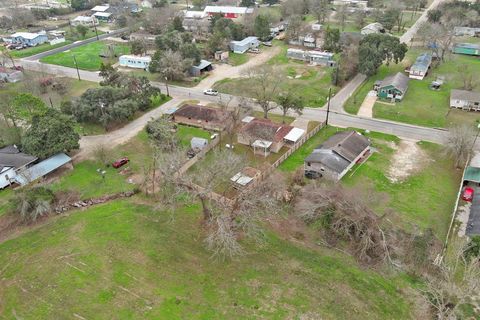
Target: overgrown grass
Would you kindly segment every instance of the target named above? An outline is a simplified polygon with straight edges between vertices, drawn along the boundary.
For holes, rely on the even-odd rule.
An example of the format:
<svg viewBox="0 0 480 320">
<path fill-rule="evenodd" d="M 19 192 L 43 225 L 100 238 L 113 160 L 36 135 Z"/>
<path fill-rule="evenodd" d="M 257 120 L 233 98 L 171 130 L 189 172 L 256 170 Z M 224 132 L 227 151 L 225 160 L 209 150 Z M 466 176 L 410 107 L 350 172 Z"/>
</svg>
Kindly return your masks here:
<svg viewBox="0 0 480 320">
<path fill-rule="evenodd" d="M 230 52 L 229 55 L 228 59 L 228 63 L 233 66 L 237 66 L 241 65 L 245 63 L 249 60 L 249 58 L 248 54 L 240 54 L 232 52 Z"/>
<path fill-rule="evenodd" d="M 40 59 L 41 62 L 57 65 L 73 68 L 75 68 L 74 58 L 75 56 L 79 69 L 91 71 L 98 71 L 102 62 L 117 62 L 116 58 L 111 61 L 100 57 L 100 54 L 106 53 L 108 44 L 102 41 L 97 41 L 63 52 Z M 114 44 L 115 52 L 118 56 L 129 53 L 131 47 L 121 44 Z"/>
<path fill-rule="evenodd" d="M 2 289 L 0 295 L 2 314 L 7 317 L 21 317 L 27 319 L 65 319 L 74 317 L 108 319 L 112 318 L 125 319 L 298 319 L 305 317 L 336 319 L 400 319 L 415 318 L 408 296 L 409 284 L 403 277 L 384 277 L 372 271 L 359 268 L 353 260 L 338 253 L 325 250 L 313 251 L 285 241 L 270 232 L 266 234 L 264 246 L 244 242 L 250 254 L 233 261 L 214 260 L 203 246 L 199 227 L 200 209 L 196 205 L 177 208 L 173 220 L 171 214 L 147 205 L 137 205 L 133 199 L 129 201 L 116 201 L 71 214 L 16 239 L 0 244 L 0 264 L 2 268 Z"/>
<path fill-rule="evenodd" d="M 50 45 L 49 43 L 45 43 L 34 47 L 27 48 L 20 50 L 11 50 L 10 53 L 14 58 L 23 58 L 27 57 L 41 53 L 70 44 L 73 41 L 66 40 L 65 42 L 56 44 L 54 45 Z"/>
</svg>

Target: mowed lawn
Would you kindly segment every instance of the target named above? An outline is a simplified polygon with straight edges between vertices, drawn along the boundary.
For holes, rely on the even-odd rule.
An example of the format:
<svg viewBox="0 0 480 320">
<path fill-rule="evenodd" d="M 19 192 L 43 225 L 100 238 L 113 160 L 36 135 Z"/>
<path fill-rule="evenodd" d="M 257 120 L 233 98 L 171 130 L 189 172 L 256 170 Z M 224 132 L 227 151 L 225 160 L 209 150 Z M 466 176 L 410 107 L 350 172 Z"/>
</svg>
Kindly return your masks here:
<svg viewBox="0 0 480 320">
<path fill-rule="evenodd" d="M 11 50 L 10 53 L 12 57 L 17 58 L 23 58 L 27 57 L 41 53 L 57 48 L 65 46 L 71 43 L 72 43 L 72 41 L 66 40 L 65 42 L 56 44 L 55 45 L 51 45 L 47 43 L 33 47 L 28 48 L 20 50 Z"/>
<path fill-rule="evenodd" d="M 408 279 L 402 275 L 392 278 L 358 267 L 353 260 L 334 251 L 319 248 L 314 251 L 283 240 L 270 232 L 266 233 L 264 246 L 243 242 L 250 254 L 231 261 L 223 261 L 211 258 L 211 253 L 206 251 L 202 243 L 203 233 L 200 228 L 201 210 L 196 204 L 179 207 L 172 218 L 171 214 L 144 203 L 144 199 L 134 198 L 127 201 L 115 201 L 54 219 L 42 227 L 0 245 L 1 278 L 0 283 L 0 312 L 5 318 L 42 319 L 288 319 L 415 319 L 412 303 L 406 298 L 412 295 Z"/>
<path fill-rule="evenodd" d="M 452 110 L 449 106 L 450 89 L 461 89 L 463 85 L 462 74 L 465 70 L 472 72 L 474 79 L 480 72 L 480 60 L 473 57 L 462 55 L 447 54 L 446 61 L 442 63 L 436 68 L 431 69 L 428 76 L 422 80 L 410 79 L 408 89 L 403 100 L 394 104 L 378 102 L 373 107 L 373 117 L 423 126 L 446 128 L 458 123 L 474 123 L 480 120 L 480 113 Z M 373 83 L 397 72 L 403 72 L 404 68 L 410 65 L 420 53 L 428 51 L 416 48 L 410 50 L 403 62 L 397 65 L 381 66 L 377 74 L 365 81 L 346 103 L 344 107 L 348 113 L 356 114 L 368 92 L 373 89 Z M 439 77 L 443 77 L 446 81 L 439 91 L 431 90 L 428 86 Z M 480 90 L 479 83 L 474 90 Z"/>
<path fill-rule="evenodd" d="M 366 133 L 362 130 L 358 130 L 370 138 L 376 150 L 364 164 L 355 167 L 341 179 L 343 185 L 360 190 L 365 190 L 369 187 L 378 192 L 381 199 L 377 204 L 375 208 L 379 214 L 389 208 L 394 210 L 400 222 L 406 229 L 410 229 L 412 223 L 424 229 L 431 227 L 439 238 L 443 239 L 446 233 L 456 198 L 461 177 L 461 171 L 454 169 L 453 161 L 445 156 L 440 156 L 443 152 L 441 146 L 425 142 L 419 142 L 418 145 L 425 155 L 424 161 L 417 171 L 403 181 L 394 183 L 388 179 L 388 174 L 395 151 L 394 146 L 398 146 L 400 139 L 394 136 L 374 132 Z M 315 148 L 335 133 L 347 129 L 328 127 L 321 130 L 279 166 L 280 170 L 287 173 L 303 168 L 304 160 Z"/>
<path fill-rule="evenodd" d="M 113 63 L 117 62 L 117 57 L 111 60 L 99 57 L 102 54 L 106 54 L 109 44 L 102 41 L 97 41 L 63 52 L 40 59 L 41 62 L 57 65 L 73 68 L 75 68 L 74 56 L 78 64 L 78 68 L 83 70 L 94 71 L 99 70 L 102 62 L 109 62 Z M 114 44 L 114 50 L 117 56 L 128 54 L 130 50 L 129 46 L 122 44 Z"/>
<path fill-rule="evenodd" d="M 274 46 L 281 46 L 281 52 L 270 59 L 268 64 L 277 67 L 281 80 L 279 93 L 283 93 L 292 90 L 298 94 L 303 100 L 305 107 L 321 107 L 327 102 L 329 88 L 332 87 L 333 94 L 339 89 L 331 84 L 331 69 L 326 67 L 318 66 L 311 66 L 301 61 L 289 60 L 286 55 L 288 47 L 278 41 L 274 41 Z M 213 87 L 220 92 L 241 96 L 253 97 L 251 90 L 251 81 L 245 78 L 237 78 L 233 79 L 227 78 L 217 82 Z"/>
</svg>

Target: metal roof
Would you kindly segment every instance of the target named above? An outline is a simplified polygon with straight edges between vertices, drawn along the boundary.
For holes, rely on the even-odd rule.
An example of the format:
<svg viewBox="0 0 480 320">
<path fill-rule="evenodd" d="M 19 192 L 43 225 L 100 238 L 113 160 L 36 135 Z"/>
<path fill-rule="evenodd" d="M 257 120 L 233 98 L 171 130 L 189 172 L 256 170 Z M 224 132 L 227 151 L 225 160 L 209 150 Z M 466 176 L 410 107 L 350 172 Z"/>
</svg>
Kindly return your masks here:
<svg viewBox="0 0 480 320">
<path fill-rule="evenodd" d="M 90 10 L 92 11 L 101 12 L 103 12 L 109 9 L 110 6 L 108 5 L 98 5 L 94 7 Z"/>
<path fill-rule="evenodd" d="M 25 39 L 32 40 L 38 37 L 43 35 L 44 34 L 35 33 L 23 32 L 19 32 L 11 35 L 12 38 L 20 37 Z M 44 36 L 46 36 L 45 34 Z"/>
<path fill-rule="evenodd" d="M 28 168 L 18 173 L 15 179 L 20 185 L 26 185 L 35 180 L 46 175 L 51 172 L 59 168 L 72 160 L 70 157 L 63 153 L 59 153 Z"/>
<path fill-rule="evenodd" d="M 120 59 L 124 58 L 125 59 L 129 59 L 137 61 L 147 62 L 151 62 L 152 59 L 151 56 L 146 56 L 128 55 L 123 55 L 118 58 Z"/>
<path fill-rule="evenodd" d="M 236 41 L 232 41 L 229 43 L 240 46 L 244 46 L 251 43 L 251 42 L 258 41 L 258 38 L 253 36 L 250 36 L 243 39 L 244 40 Z"/>
<path fill-rule="evenodd" d="M 298 128 L 294 127 L 285 137 L 284 139 L 289 141 L 296 142 L 305 134 L 305 130 Z"/>
<path fill-rule="evenodd" d="M 464 176 L 464 181 L 469 181 L 473 182 L 480 183 L 480 168 L 477 168 L 469 166 L 466 170 Z"/>
<path fill-rule="evenodd" d="M 428 53 L 424 53 L 417 57 L 417 58 L 415 62 L 411 67 L 411 69 L 416 70 L 418 70 L 426 72 L 428 69 L 431 63 L 432 59 L 432 55 Z"/>
<path fill-rule="evenodd" d="M 265 148 L 265 149 L 270 147 L 272 145 L 272 141 L 262 140 L 258 139 L 260 140 L 255 140 L 252 145 L 254 147 Z"/>
<path fill-rule="evenodd" d="M 223 13 L 228 14 L 226 13 L 237 14 L 243 14 L 252 13 L 253 9 L 252 8 L 244 7 L 222 6 L 206 6 L 204 10 L 204 12 L 209 13 Z"/>
<path fill-rule="evenodd" d="M 456 46 L 454 47 L 458 48 L 473 49 L 480 49 L 480 44 L 466 43 L 458 43 L 454 45 Z"/>
</svg>

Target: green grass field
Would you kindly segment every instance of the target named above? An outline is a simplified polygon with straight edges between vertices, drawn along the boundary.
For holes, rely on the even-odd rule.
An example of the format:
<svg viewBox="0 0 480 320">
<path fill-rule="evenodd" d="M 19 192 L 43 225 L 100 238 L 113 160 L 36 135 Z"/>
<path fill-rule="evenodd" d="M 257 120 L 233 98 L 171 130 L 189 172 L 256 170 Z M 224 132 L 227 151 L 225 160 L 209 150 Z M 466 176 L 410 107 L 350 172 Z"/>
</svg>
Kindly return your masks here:
<svg viewBox="0 0 480 320">
<path fill-rule="evenodd" d="M 243 241 L 250 254 L 232 261 L 213 260 L 203 246 L 199 221 L 201 216 L 198 206 L 192 205 L 178 208 L 172 221 L 171 214 L 149 205 L 136 204 L 136 198 L 128 201 L 116 201 L 52 220 L 43 227 L 0 245 L 1 280 L 0 285 L 0 312 L 5 318 L 42 319 L 200 319 L 400 319 L 415 318 L 411 302 L 407 298 L 410 286 L 408 279 L 404 276 L 384 277 L 375 272 L 357 267 L 354 261 L 338 253 L 319 248 L 314 250 L 287 242 L 271 232 L 267 232 L 264 245 L 260 246 Z"/>
<path fill-rule="evenodd" d="M 56 44 L 55 45 L 51 45 L 47 43 L 33 47 L 28 48 L 21 50 L 11 50 L 10 53 L 14 58 L 23 58 L 38 54 L 44 52 L 70 44 L 73 41 L 66 40 L 65 42 Z"/>
<path fill-rule="evenodd" d="M 41 62 L 57 65 L 73 68 L 75 68 L 74 57 L 75 56 L 79 69 L 91 71 L 98 71 L 102 62 L 108 62 L 108 59 L 101 58 L 99 55 L 107 51 L 107 43 L 100 41 L 98 42 L 94 42 L 78 47 L 68 51 L 59 53 L 40 59 Z M 115 44 L 115 52 L 117 55 L 128 54 L 130 50 L 129 46 L 123 45 Z M 109 62 L 116 62 L 118 59 L 112 59 L 115 60 Z"/>
<path fill-rule="evenodd" d="M 237 66 L 241 65 L 245 63 L 249 60 L 249 58 L 248 54 L 241 54 L 230 52 L 229 55 L 228 59 L 228 63 L 233 66 Z"/>
<path fill-rule="evenodd" d="M 450 54 L 446 56 L 446 61 L 430 71 L 429 75 L 423 80 L 410 79 L 408 90 L 403 100 L 393 105 L 384 104 L 380 102 L 376 103 L 373 110 L 373 117 L 431 127 L 448 127 L 456 123 L 472 123 L 480 121 L 480 114 L 449 109 L 450 89 L 461 88 L 463 83 L 461 76 L 462 70 L 469 69 L 474 75 L 480 73 L 480 60 L 467 56 Z M 369 78 L 352 96 L 347 102 L 344 107 L 348 113 L 356 114 L 368 92 L 373 89 L 374 82 L 397 72 L 402 72 L 404 68 L 412 63 L 418 54 L 425 51 L 417 48 L 410 50 L 403 62 L 397 65 L 381 66 L 377 74 Z M 445 82 L 439 91 L 430 90 L 429 85 L 438 76 L 445 77 Z"/>
<path fill-rule="evenodd" d="M 204 138 L 205 139 L 210 140 L 211 133 L 208 131 L 204 130 L 200 128 L 193 127 L 182 125 L 177 125 L 177 132 L 176 134 L 182 146 L 185 147 L 189 148 L 190 146 L 191 139 L 194 137 Z"/>
</svg>

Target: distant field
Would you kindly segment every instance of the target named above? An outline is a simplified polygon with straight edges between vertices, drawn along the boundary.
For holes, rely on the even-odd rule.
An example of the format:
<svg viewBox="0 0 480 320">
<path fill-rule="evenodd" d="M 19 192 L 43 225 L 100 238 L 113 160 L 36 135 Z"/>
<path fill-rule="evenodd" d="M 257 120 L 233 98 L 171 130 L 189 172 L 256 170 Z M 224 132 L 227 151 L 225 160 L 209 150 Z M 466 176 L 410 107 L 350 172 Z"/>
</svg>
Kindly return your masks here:
<svg viewBox="0 0 480 320">
<path fill-rule="evenodd" d="M 75 56 L 79 69 L 91 71 L 98 71 L 102 62 L 108 62 L 108 59 L 101 58 L 99 55 L 107 51 L 107 43 L 100 41 L 96 41 L 70 50 L 65 52 L 61 52 L 41 59 L 40 61 L 46 63 L 68 67 L 75 68 L 74 57 Z M 116 55 L 128 54 L 130 50 L 129 46 L 121 44 L 115 44 L 114 48 Z M 118 60 L 115 58 L 110 62 L 115 62 Z"/>
<path fill-rule="evenodd" d="M 283 240 L 271 232 L 267 232 L 264 245 L 245 244 L 250 253 L 233 261 L 220 261 L 212 258 L 203 247 L 199 222 L 201 215 L 198 205 L 187 205 L 178 208 L 174 215 L 146 204 L 140 197 L 125 201 L 116 201 L 56 219 L 43 227 L 0 245 L 0 264 L 3 268 L 0 294 L 1 312 L 6 318 L 41 319 L 185 319 L 398 319 L 415 318 L 411 302 L 407 298 L 411 286 L 406 276 L 385 277 L 357 266 L 351 259 L 336 252 L 319 248 L 314 250 Z"/>
</svg>

